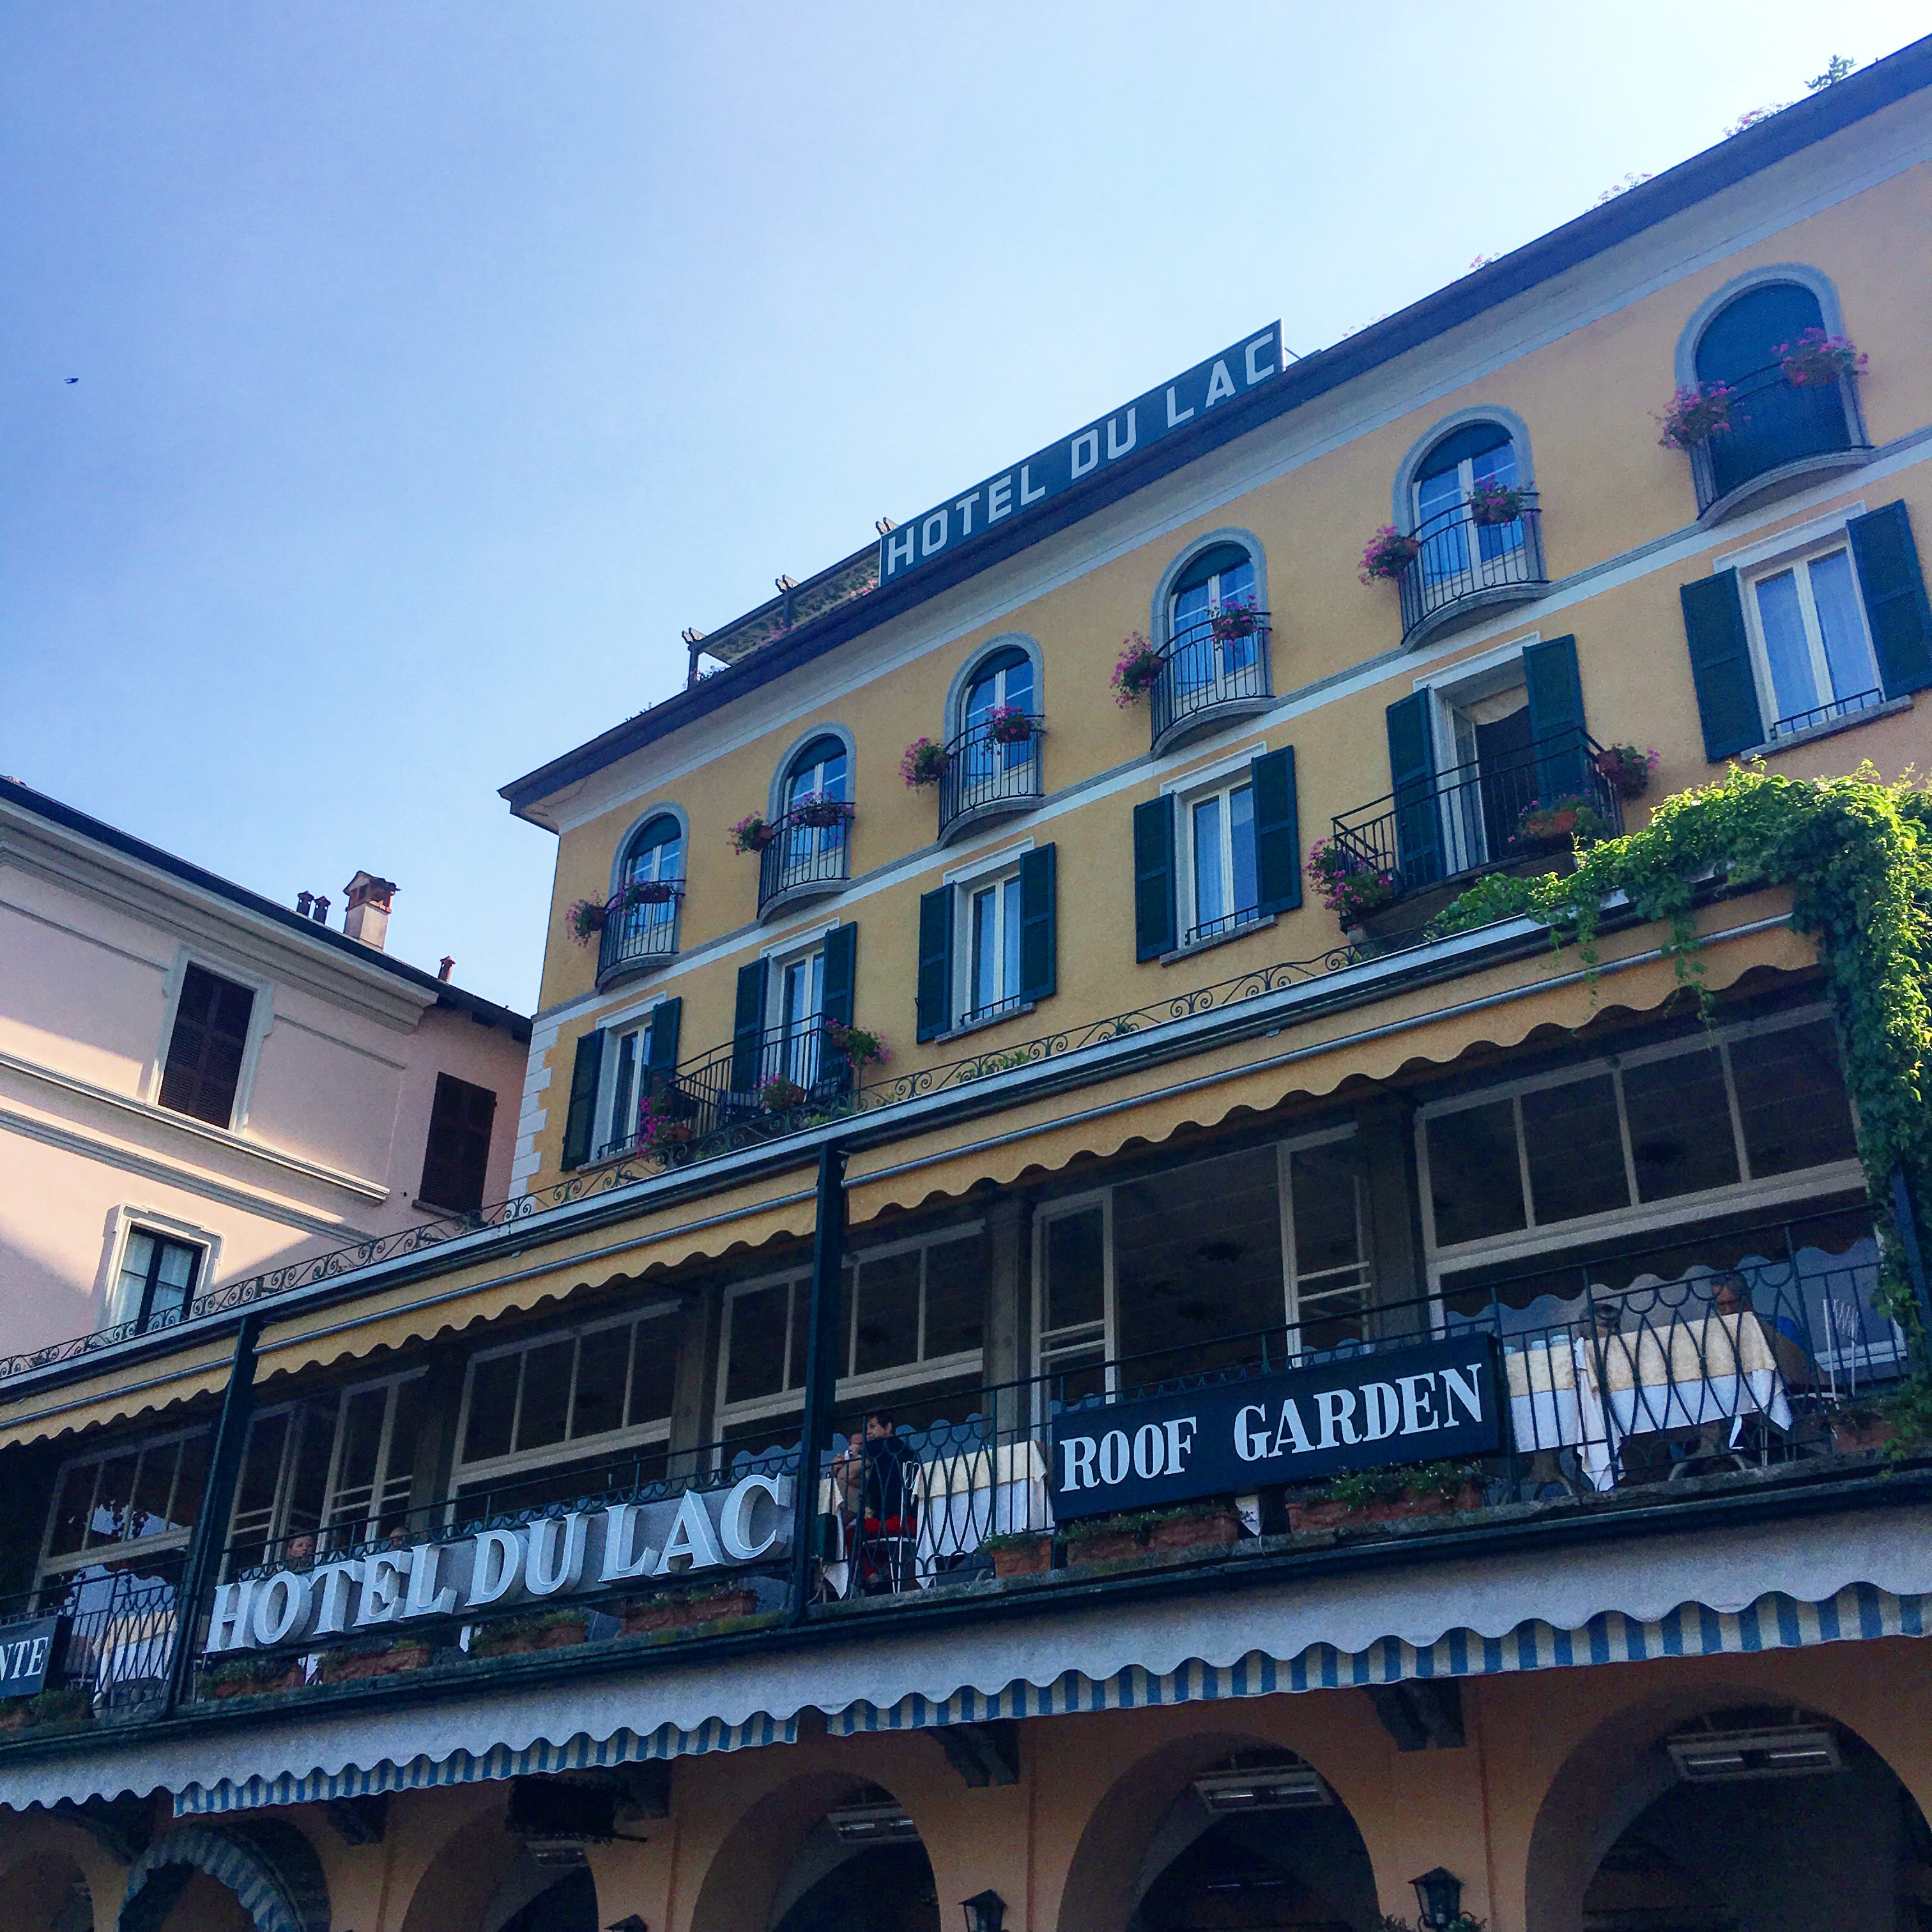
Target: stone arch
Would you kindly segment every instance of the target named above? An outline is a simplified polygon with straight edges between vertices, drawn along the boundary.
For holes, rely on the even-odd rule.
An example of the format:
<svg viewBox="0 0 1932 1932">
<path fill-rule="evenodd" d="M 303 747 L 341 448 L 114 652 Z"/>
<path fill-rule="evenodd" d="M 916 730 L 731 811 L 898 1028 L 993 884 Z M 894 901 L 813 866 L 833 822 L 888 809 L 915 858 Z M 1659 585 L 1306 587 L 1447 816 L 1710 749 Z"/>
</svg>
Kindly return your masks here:
<svg viewBox="0 0 1932 1932">
<path fill-rule="evenodd" d="M 1680 1786 L 1660 1747 L 1665 1736 L 1682 1724 L 1714 1712 L 1755 1706 L 1799 1707 L 1830 1720 L 1922 1808 L 1926 1793 L 1914 1789 L 1904 1768 L 1870 1738 L 1870 1728 L 1845 1715 L 1828 1690 L 1742 1678 L 1675 1686 L 1637 1700 L 1610 1714 L 1574 1744 L 1544 1791 L 1528 1838 L 1524 1895 L 1526 1922 L 1541 1932 L 1582 1932 L 1584 1898 L 1605 1857 L 1660 1798 Z"/>
<path fill-rule="evenodd" d="M 1792 284 L 1811 292 L 1819 304 L 1822 326 L 1828 335 L 1846 332 L 1843 314 L 1835 286 L 1829 277 L 1808 264 L 1786 262 L 1760 266 L 1728 280 L 1698 305 L 1685 322 L 1676 346 L 1673 359 L 1673 376 L 1678 388 L 1694 387 L 1697 382 L 1696 355 L 1704 333 L 1717 316 L 1739 298 L 1756 289 L 1777 284 Z"/>
<path fill-rule="evenodd" d="M 707 1866 L 691 1908 L 688 1932 L 764 1932 L 784 1886 L 815 1827 L 860 1785 L 876 1784 L 878 1779 L 854 1769 L 825 1769 L 803 1773 L 776 1786 L 753 1802 L 719 1843 Z M 917 1814 L 890 1785 L 882 1787 L 918 1823 Z"/>
<path fill-rule="evenodd" d="M 674 801 L 659 801 L 635 816 L 626 829 L 614 848 L 610 869 L 610 893 L 614 896 L 622 885 L 632 850 L 640 835 L 660 819 L 670 820 L 676 825 L 684 848 L 686 870 L 688 870 L 691 844 L 689 816 L 685 808 Z"/>
<path fill-rule="evenodd" d="M 262 1819 L 232 1825 L 187 1825 L 153 1840 L 131 1865 L 118 1922 L 118 1932 L 158 1932 L 194 1873 L 200 1873 L 231 1891 L 260 1932 L 328 1932 L 330 1915 L 326 1882 L 320 1859 L 307 1838 L 292 1826 L 280 1820 Z"/>
<path fill-rule="evenodd" d="M 981 668 L 992 658 L 1009 650 L 1019 651 L 1030 659 L 1033 669 L 1035 711 L 1044 713 L 1046 707 L 1046 663 L 1043 651 L 1036 639 L 1025 632 L 1006 632 L 988 638 L 967 654 L 951 680 L 946 699 L 942 724 L 942 740 L 950 740 L 964 728 L 964 708 L 967 693 Z"/>
<path fill-rule="evenodd" d="M 1132 1763 L 1110 1786 L 1084 1822 L 1066 1872 L 1057 1922 L 1060 1932 L 1120 1932 L 1161 1873 L 1150 1862 L 1162 1859 L 1163 1870 L 1206 1832 L 1198 1829 L 1191 1839 L 1175 1815 L 1192 1780 L 1239 1752 L 1280 1756 L 1294 1748 L 1255 1732 L 1216 1730 L 1190 1733 L 1160 1745 Z M 1377 1878 L 1365 1840 L 1341 1787 L 1331 1782 L 1336 1806 L 1360 1848 L 1363 1871 L 1343 1909 L 1356 1932 L 1372 1932 L 1379 1924 Z M 1139 1864 L 1120 1856 L 1123 1846 L 1146 1849 Z"/>
<path fill-rule="evenodd" d="M 83 1928 L 88 1932 L 101 1925 L 103 1912 L 112 1913 L 113 1892 L 101 1884 L 102 1873 L 86 1868 L 77 1852 L 41 1841 L 10 1846 L 14 1855 L 0 1862 L 0 1898 L 5 1900 L 6 1925 L 22 1928 L 22 1932 L 51 1932 L 52 1928 Z M 85 1917 L 78 1909 L 84 1901 Z"/>
<path fill-rule="evenodd" d="M 473 1788 L 478 1802 L 422 1866 L 408 1893 L 408 1903 L 400 1921 L 400 1932 L 457 1932 L 482 1925 L 524 1857 L 522 1845 L 506 1828 L 508 1786 L 498 1783 Z"/>
<path fill-rule="evenodd" d="M 770 783 L 767 817 L 774 821 L 783 812 L 786 788 L 800 755 L 820 739 L 830 739 L 842 745 L 848 761 L 848 798 L 856 801 L 858 786 L 858 759 L 856 736 L 848 728 L 835 720 L 815 724 L 797 736 L 786 748 L 774 766 Z"/>
</svg>

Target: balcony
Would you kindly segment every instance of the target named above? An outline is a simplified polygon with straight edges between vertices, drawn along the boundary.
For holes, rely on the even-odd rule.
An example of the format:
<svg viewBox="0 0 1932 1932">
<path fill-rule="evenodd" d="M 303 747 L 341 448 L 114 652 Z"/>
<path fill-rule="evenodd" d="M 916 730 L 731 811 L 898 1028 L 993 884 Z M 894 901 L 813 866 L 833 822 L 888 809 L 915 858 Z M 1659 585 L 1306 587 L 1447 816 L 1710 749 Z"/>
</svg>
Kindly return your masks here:
<svg viewBox="0 0 1932 1932">
<path fill-rule="evenodd" d="M 850 806 L 836 800 L 806 800 L 779 817 L 769 828 L 770 836 L 760 854 L 758 916 L 762 920 L 787 907 L 829 896 L 841 890 L 850 877 Z"/>
<path fill-rule="evenodd" d="M 957 735 L 945 746 L 946 762 L 938 782 L 938 829 L 942 844 L 984 822 L 1028 809 L 1042 796 L 1042 718 L 1026 713 L 1000 721 L 983 720 Z"/>
<path fill-rule="evenodd" d="M 1822 476 L 1858 466 L 1870 458 L 1853 374 L 1823 385 L 1796 385 L 1786 380 L 1775 363 L 1730 385 L 1730 426 L 1694 446 L 1690 453 L 1700 524 L 1714 524 L 1742 508 L 1804 486 Z"/>
<path fill-rule="evenodd" d="M 1149 688 L 1154 752 L 1269 708 L 1273 699 L 1270 653 L 1270 618 L 1268 612 L 1238 607 L 1212 613 L 1178 632 L 1160 652 L 1159 668 Z"/>
<path fill-rule="evenodd" d="M 1374 917 L 1374 928 L 1382 936 L 1411 931 L 1480 873 L 1506 868 L 1548 872 L 1568 855 L 1574 837 L 1591 841 L 1622 835 L 1624 827 L 1623 800 L 1598 766 L 1599 746 L 1579 728 L 1549 735 L 1504 757 L 1454 767 L 1333 819 L 1331 847 L 1346 872 L 1393 881 L 1391 903 L 1406 908 L 1390 920 Z"/>
<path fill-rule="evenodd" d="M 643 1153 L 675 1162 L 690 1160 L 700 1148 L 710 1155 L 815 1124 L 848 1107 L 857 1092 L 856 1074 L 852 1064 L 833 1042 L 833 1028 L 821 1017 L 799 1025 L 777 1026 L 685 1064 L 650 1096 L 641 1124 L 598 1149 L 595 1160 L 601 1162 Z"/>
<path fill-rule="evenodd" d="M 1478 507 L 1466 500 L 1427 520 L 1410 534 L 1418 548 L 1398 579 L 1404 646 L 1410 647 L 1496 608 L 1533 600 L 1547 586 L 1536 494 L 1527 489 L 1514 493 L 1520 502 L 1520 514 L 1502 522 L 1479 520 Z"/>
<path fill-rule="evenodd" d="M 1880 1408 L 1910 1366 L 1904 1335 L 1879 1307 L 1876 1239 L 1834 1216 L 1681 1234 L 1666 1250 L 1616 1243 L 1412 1300 L 1378 1301 L 1371 1286 L 1292 1326 L 1228 1335 L 1129 1358 L 1092 1358 L 1024 1381 L 896 1396 L 900 1428 L 876 1478 L 852 1459 L 866 1410 L 840 1408 L 818 1456 L 813 1525 L 823 1526 L 804 1610 L 814 1618 L 957 1609 L 956 1586 L 975 1586 L 974 1613 L 991 1618 L 1066 1584 L 1129 1598 L 1146 1574 L 1216 1565 L 1219 1584 L 1348 1569 L 1377 1544 L 1460 1534 L 1486 1511 L 1496 1534 L 1624 1520 L 1636 1496 L 1688 1527 L 1742 1502 L 1762 1516 L 1789 1485 L 1795 1508 L 1816 1508 L 1821 1481 L 1870 1480 Z M 194 1662 L 180 1714 L 433 1694 L 508 1672 L 517 1679 L 740 1646 L 793 1609 L 788 1490 L 800 1465 L 795 1424 L 774 1418 L 753 1441 L 609 1452 L 419 1505 L 228 1547 L 222 1580 L 293 1579 L 253 1603 L 247 1646 Z M 1122 1424 L 1146 1432 L 1146 1399 L 1240 1403 L 1244 1388 L 1282 1370 L 1341 1367 L 1352 1384 L 1388 1389 L 1418 1343 L 1474 1340 L 1492 1366 L 1496 1448 L 1457 1461 L 1391 1459 L 1339 1478 L 1296 1479 L 1284 1449 L 1256 1466 L 1247 1526 L 1222 1495 L 1183 1500 L 1160 1514 L 1061 1520 L 1054 1510 L 1054 1426 L 1102 1442 Z M 179 1624 L 178 1570 L 166 1558 L 48 1585 L 0 1606 L 0 1642 L 51 1634 L 46 1689 L 0 1706 L 0 1742 L 118 1727 L 161 1717 Z M 610 1562 L 610 1546 L 664 1547 L 669 1514 L 692 1492 L 706 1508 L 754 1477 L 776 1479 L 756 1513 L 755 1555 L 674 1576 Z M 328 1565 L 367 1565 L 427 1546 L 452 1595 L 390 1610 L 370 1628 L 317 1622 Z M 594 1515 L 607 1556 L 538 1598 L 470 1589 L 467 1544 L 484 1528 L 544 1551 L 554 1574 L 575 1520 Z M 1923 1493 L 1923 1450 L 1881 1466 L 1902 1500 Z M 644 1515 L 620 1528 L 602 1513 L 634 1504 Z M 859 1505 L 882 1482 L 888 1507 Z"/>
<path fill-rule="evenodd" d="M 675 957 L 684 883 L 680 879 L 635 882 L 620 891 L 616 910 L 608 913 L 600 938 L 596 984 L 600 989 Z"/>
</svg>

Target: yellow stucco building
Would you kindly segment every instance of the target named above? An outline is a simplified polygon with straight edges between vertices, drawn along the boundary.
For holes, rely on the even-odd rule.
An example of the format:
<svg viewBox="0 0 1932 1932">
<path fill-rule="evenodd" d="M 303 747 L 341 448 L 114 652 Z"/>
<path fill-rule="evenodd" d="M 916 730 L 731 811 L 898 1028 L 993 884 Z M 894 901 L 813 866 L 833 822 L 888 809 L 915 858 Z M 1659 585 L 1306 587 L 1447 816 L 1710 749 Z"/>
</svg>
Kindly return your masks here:
<svg viewBox="0 0 1932 1932">
<path fill-rule="evenodd" d="M 214 1284 L 171 1326 L 110 1331 L 0 1366 L 8 1622 L 0 1636 L 0 1924 L 302 1932 L 795 1932 L 845 1926 L 1084 1932 L 1484 1922 L 1498 1932 L 1778 1932 L 1826 1920 L 1871 1932 L 1932 1924 L 1932 1461 L 1894 1426 L 1922 1374 L 1919 1239 L 1908 1077 L 1847 1057 L 1849 958 L 1923 938 L 1820 932 L 1808 876 L 1766 883 L 1721 851 L 1684 871 L 1684 930 L 1611 891 L 1580 949 L 1524 914 L 1523 890 L 1729 772 L 1896 782 L 1926 761 L 1932 618 L 1914 539 L 1932 529 L 1932 42 L 1918 43 L 1318 355 L 1293 362 L 1267 323 L 692 646 L 689 687 L 504 790 L 559 847 L 511 1200 L 275 1276 Z"/>
</svg>

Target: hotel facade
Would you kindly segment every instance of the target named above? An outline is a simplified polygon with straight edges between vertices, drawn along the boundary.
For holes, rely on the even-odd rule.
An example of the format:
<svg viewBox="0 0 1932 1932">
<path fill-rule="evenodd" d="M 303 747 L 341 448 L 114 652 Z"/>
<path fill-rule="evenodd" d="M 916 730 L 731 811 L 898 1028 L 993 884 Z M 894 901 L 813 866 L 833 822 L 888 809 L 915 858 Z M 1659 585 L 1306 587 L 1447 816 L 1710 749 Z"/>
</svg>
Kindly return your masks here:
<svg viewBox="0 0 1932 1932">
<path fill-rule="evenodd" d="M 1552 934 L 1525 896 L 1620 838 L 1648 854 L 1688 791 L 1804 800 L 1870 766 L 1866 796 L 1927 763 L 1932 618 L 1916 544 L 1932 526 L 1932 42 L 1915 44 L 1318 354 L 1292 360 L 1268 322 L 691 646 L 688 688 L 504 789 L 512 809 L 557 835 L 557 872 L 508 1198 L 188 1306 L 169 1325 L 22 1354 L 0 1379 L 10 1624 L 0 1628 L 0 1920 L 10 1926 L 376 1932 L 792 1932 L 859 1927 L 1112 1932 L 1481 1922 L 1501 1932 L 1932 1924 L 1932 1467 L 1903 1421 L 1924 1370 L 1921 1228 L 1909 1078 L 1867 1050 L 1852 998 L 1868 949 L 1923 964 L 1923 925 L 1850 933 L 1821 919 L 1819 884 L 1723 853 L 1684 871 L 1675 919 L 1632 881 Z"/>
</svg>

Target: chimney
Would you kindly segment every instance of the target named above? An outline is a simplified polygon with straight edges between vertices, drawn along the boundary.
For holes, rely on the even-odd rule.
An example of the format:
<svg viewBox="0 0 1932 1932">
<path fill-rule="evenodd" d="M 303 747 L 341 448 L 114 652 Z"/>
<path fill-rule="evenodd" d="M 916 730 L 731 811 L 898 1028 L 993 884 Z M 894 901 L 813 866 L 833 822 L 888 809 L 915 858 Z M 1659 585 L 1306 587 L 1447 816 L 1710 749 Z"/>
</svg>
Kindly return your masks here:
<svg viewBox="0 0 1932 1932">
<path fill-rule="evenodd" d="M 344 931 L 347 936 L 378 950 L 383 950 L 393 896 L 398 889 L 394 883 L 376 877 L 364 871 L 358 871 L 344 889 L 346 902 Z"/>
<path fill-rule="evenodd" d="M 326 896 L 317 896 L 313 902 L 312 916 L 314 921 L 327 926 L 331 902 Z"/>
<path fill-rule="evenodd" d="M 453 956 L 442 956 L 440 960 L 437 976 L 440 981 L 446 982 L 451 980 L 455 961 Z"/>
<path fill-rule="evenodd" d="M 305 920 L 310 919 L 314 896 L 305 890 L 298 894 L 296 902 L 296 908 L 299 916 Z"/>
</svg>

